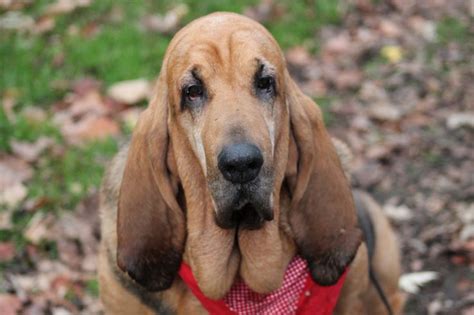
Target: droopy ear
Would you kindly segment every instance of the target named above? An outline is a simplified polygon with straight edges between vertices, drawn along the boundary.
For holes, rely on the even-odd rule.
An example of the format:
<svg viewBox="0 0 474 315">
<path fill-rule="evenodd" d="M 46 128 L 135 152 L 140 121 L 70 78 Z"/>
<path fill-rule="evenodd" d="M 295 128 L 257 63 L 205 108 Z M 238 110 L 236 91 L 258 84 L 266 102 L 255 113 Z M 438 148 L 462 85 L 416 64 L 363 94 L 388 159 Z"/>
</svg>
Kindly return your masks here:
<svg viewBox="0 0 474 315">
<path fill-rule="evenodd" d="M 287 100 L 289 106 L 291 130 L 289 156 L 286 181 L 292 197 L 291 209 L 289 216 L 290 223 L 300 255 L 307 260 L 314 281 L 322 285 L 331 285 L 337 282 L 347 266 L 352 260 L 360 243 L 361 233 L 357 226 L 357 218 L 348 181 L 345 177 L 335 150 L 324 126 L 321 113 L 316 104 L 308 97 L 304 95 L 286 72 Z"/>
<path fill-rule="evenodd" d="M 120 190 L 118 205 L 117 236 L 117 261 L 119 267 L 137 282 L 149 290 L 154 291 L 165 290 L 171 286 L 179 268 L 181 262 L 184 245 L 185 231 L 184 213 L 180 208 L 175 197 L 178 190 L 177 178 L 170 169 L 170 163 L 173 159 L 169 144 L 167 121 L 167 95 L 164 79 L 160 77 L 154 93 L 154 97 L 149 106 L 141 115 L 132 137 Z"/>
</svg>

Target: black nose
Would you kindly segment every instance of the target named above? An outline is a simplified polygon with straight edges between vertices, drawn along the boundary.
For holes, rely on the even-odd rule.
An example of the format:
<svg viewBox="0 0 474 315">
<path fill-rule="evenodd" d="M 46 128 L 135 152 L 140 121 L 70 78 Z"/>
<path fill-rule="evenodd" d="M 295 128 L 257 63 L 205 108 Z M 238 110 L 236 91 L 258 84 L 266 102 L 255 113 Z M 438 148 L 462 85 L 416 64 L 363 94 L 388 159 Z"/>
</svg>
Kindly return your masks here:
<svg viewBox="0 0 474 315">
<path fill-rule="evenodd" d="M 247 143 L 239 143 L 241 144 L 236 144 L 225 147 L 218 156 L 218 166 L 225 179 L 233 183 L 245 183 L 254 179 L 257 177 L 263 163 L 263 157 L 260 150 L 255 145 Z"/>
</svg>

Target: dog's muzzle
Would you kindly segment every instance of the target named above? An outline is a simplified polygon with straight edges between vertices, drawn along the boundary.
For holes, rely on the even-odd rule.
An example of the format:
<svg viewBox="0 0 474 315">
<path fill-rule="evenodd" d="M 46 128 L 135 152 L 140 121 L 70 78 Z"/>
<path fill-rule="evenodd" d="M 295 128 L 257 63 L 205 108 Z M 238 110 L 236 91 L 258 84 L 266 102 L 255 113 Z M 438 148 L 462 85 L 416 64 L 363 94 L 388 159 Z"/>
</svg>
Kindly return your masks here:
<svg viewBox="0 0 474 315">
<path fill-rule="evenodd" d="M 234 228 L 257 229 L 263 226 L 265 221 L 269 221 L 273 219 L 273 212 L 269 203 L 268 180 L 271 176 L 267 176 L 261 172 L 264 160 L 261 150 L 253 144 L 249 143 L 239 143 L 224 147 L 218 156 L 218 167 L 225 182 L 219 187 L 220 195 L 217 199 L 220 199 L 218 212 L 216 218 L 216 223 L 222 228 Z"/>
</svg>

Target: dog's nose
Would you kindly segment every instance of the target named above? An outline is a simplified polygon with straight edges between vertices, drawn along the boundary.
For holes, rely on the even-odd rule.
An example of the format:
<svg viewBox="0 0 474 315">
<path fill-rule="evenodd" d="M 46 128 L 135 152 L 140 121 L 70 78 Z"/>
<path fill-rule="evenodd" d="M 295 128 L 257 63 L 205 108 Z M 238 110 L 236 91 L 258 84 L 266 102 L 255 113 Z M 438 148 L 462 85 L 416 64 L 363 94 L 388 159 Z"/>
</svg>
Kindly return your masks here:
<svg viewBox="0 0 474 315">
<path fill-rule="evenodd" d="M 239 143 L 241 144 L 236 144 L 225 147 L 218 156 L 218 166 L 225 179 L 233 183 L 240 184 L 248 182 L 256 178 L 258 175 L 264 160 L 261 151 L 255 145 L 247 143 Z"/>
</svg>

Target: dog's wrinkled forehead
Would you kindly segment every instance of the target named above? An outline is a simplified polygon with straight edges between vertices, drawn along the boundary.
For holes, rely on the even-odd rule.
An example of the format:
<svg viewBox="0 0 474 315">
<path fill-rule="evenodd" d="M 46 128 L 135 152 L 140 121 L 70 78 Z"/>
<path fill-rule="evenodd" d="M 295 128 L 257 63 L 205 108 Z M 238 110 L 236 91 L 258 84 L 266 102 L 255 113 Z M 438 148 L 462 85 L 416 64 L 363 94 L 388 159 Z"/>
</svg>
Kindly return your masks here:
<svg viewBox="0 0 474 315">
<path fill-rule="evenodd" d="M 166 54 L 164 66 L 168 75 L 168 82 L 178 82 L 181 76 L 195 66 L 201 66 L 204 71 L 215 72 L 220 70 L 230 72 L 237 70 L 241 73 L 246 71 L 246 66 L 257 60 L 263 60 L 274 67 L 276 72 L 282 72 L 284 65 L 284 58 L 277 43 L 270 33 L 263 26 L 248 18 L 230 13 L 216 13 L 194 21 L 177 33 L 171 42 Z"/>
</svg>

